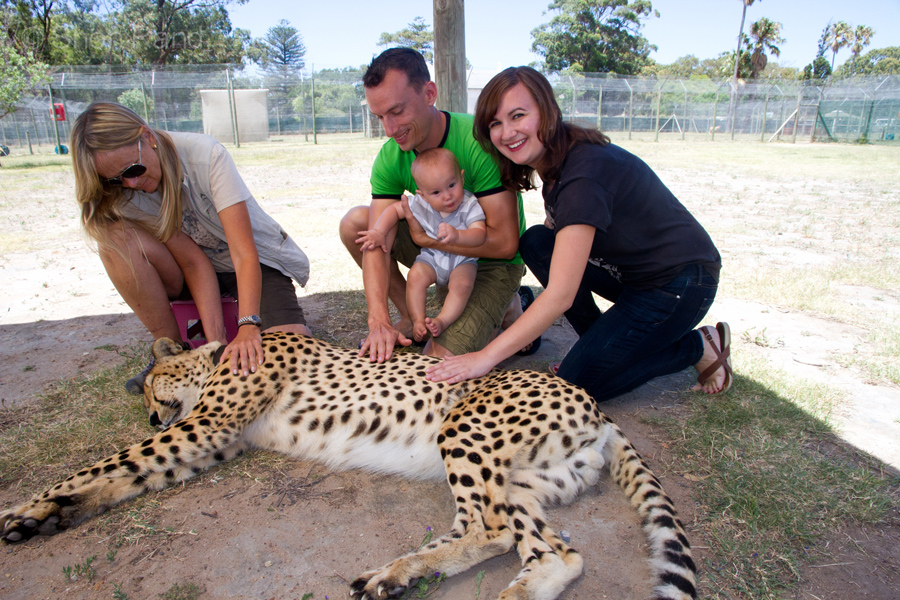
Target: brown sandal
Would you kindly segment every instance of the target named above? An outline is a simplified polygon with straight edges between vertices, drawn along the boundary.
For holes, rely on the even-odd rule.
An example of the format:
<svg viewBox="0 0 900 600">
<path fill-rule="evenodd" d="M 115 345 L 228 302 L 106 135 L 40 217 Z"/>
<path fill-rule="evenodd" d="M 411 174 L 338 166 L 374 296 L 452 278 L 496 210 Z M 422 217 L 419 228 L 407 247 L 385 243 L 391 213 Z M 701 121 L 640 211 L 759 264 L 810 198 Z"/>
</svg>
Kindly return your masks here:
<svg viewBox="0 0 900 600">
<path fill-rule="evenodd" d="M 702 386 L 717 372 L 719 368 L 724 368 L 725 372 L 725 380 L 722 388 L 718 393 L 722 393 L 726 392 L 731 388 L 733 381 L 733 373 L 730 352 L 730 343 L 731 337 L 729 324 L 722 322 L 718 322 L 716 328 L 720 337 L 720 347 L 717 348 L 712 337 L 708 331 L 708 326 L 704 326 L 699 330 L 709 343 L 718 358 L 699 375 L 697 381 Z"/>
</svg>

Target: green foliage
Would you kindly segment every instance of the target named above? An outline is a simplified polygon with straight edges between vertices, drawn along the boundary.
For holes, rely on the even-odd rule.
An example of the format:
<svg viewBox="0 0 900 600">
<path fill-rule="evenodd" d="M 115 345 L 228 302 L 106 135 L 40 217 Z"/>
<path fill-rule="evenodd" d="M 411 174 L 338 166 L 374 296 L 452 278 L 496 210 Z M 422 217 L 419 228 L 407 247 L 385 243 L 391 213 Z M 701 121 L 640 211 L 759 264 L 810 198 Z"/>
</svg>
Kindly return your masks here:
<svg viewBox="0 0 900 600">
<path fill-rule="evenodd" d="M 260 56 L 257 61 L 265 70 L 264 84 L 270 91 L 270 95 L 274 103 L 279 106 L 289 104 L 292 97 L 298 93 L 296 89 L 301 83 L 301 70 L 305 65 L 306 48 L 301 35 L 287 20 L 283 19 L 274 26 L 270 28 L 262 39 L 257 41 L 257 46 L 260 50 Z"/>
<path fill-rule="evenodd" d="M 115 584 L 114 589 L 113 596 L 114 600 L 128 600 L 127 593 L 122 589 L 121 584 Z"/>
<path fill-rule="evenodd" d="M 132 110 L 136 113 L 146 118 L 147 114 L 154 115 L 155 105 L 152 97 L 143 93 L 139 88 L 134 88 L 126 91 L 119 95 L 117 99 L 118 103 Z"/>
<path fill-rule="evenodd" d="M 825 27 L 818 41 L 817 53 L 813 62 L 805 67 L 801 76 L 801 80 L 823 80 L 828 78 L 832 72 L 831 66 L 824 56 L 826 50 L 828 46 L 829 25 Z"/>
<path fill-rule="evenodd" d="M 759 74 L 766 68 L 768 60 L 766 53 L 770 53 L 776 57 L 780 55 L 780 49 L 776 44 L 784 43 L 785 39 L 781 35 L 782 24 L 764 17 L 751 25 L 750 36 L 752 40 L 750 56 L 751 70 L 751 78 L 758 78 Z"/>
<path fill-rule="evenodd" d="M 89 582 L 93 580 L 96 575 L 96 571 L 92 565 L 93 561 L 98 557 L 96 555 L 92 555 L 83 562 L 72 566 L 63 567 L 63 573 L 66 581 L 72 581 L 76 580 L 80 577 L 84 576 Z"/>
<path fill-rule="evenodd" d="M 851 45 L 853 38 L 853 31 L 850 25 L 843 21 L 839 21 L 829 25 L 826 29 L 826 42 L 828 46 L 832 51 L 832 55 L 831 66 L 833 71 L 836 55 L 840 49 Z"/>
<path fill-rule="evenodd" d="M 650 64 L 649 53 L 657 48 L 640 35 L 643 20 L 659 13 L 652 9 L 651 0 L 553 0 L 547 9 L 559 12 L 551 20 L 532 31 L 532 51 L 544 57 L 544 67 L 550 71 L 571 70 L 581 72 L 610 72 L 628 75 L 640 73 L 642 68 Z"/>
<path fill-rule="evenodd" d="M 188 583 L 186 584 L 175 584 L 164 593 L 159 595 L 162 600 L 195 600 L 201 596 L 205 591 L 206 589 L 193 583 Z"/>
<path fill-rule="evenodd" d="M 48 64 L 113 64 L 130 65 L 216 63 L 240 64 L 249 51 L 250 37 L 247 31 L 232 28 L 226 6 L 235 2 L 240 4 L 248 0 L 133 0 L 109 6 L 92 0 L 74 0 L 71 4 L 64 2 L 26 3 L 21 1 L 13 11 L 5 1 L 0 9 L 6 29 L 6 36 L 23 55 L 37 58 Z"/>
<path fill-rule="evenodd" d="M 324 69 L 315 73 L 315 86 L 316 112 L 317 116 L 346 116 L 351 109 L 357 113 L 360 109 L 360 104 L 364 97 L 361 81 L 362 72 L 358 69 L 348 67 L 340 69 Z M 307 82 L 292 100 L 292 108 L 296 113 L 311 112 L 310 99 L 311 85 Z"/>
<path fill-rule="evenodd" d="M 858 58 L 850 60 L 835 71 L 835 76 L 842 77 L 853 74 L 858 75 L 900 75 L 900 46 L 895 46 L 872 50 Z"/>
<path fill-rule="evenodd" d="M 387 32 L 383 32 L 380 37 L 377 45 L 384 48 L 395 47 L 405 47 L 412 48 L 421 53 L 428 62 L 433 61 L 433 55 L 434 33 L 430 29 L 424 18 L 419 16 L 414 19 L 406 28 L 392 34 Z"/>
<path fill-rule="evenodd" d="M 46 65 L 40 62 L 23 56 L 15 51 L 12 47 L 0 42 L 0 118 L 16 110 L 20 98 L 27 92 L 37 87 L 45 85 L 50 81 Z"/>
</svg>

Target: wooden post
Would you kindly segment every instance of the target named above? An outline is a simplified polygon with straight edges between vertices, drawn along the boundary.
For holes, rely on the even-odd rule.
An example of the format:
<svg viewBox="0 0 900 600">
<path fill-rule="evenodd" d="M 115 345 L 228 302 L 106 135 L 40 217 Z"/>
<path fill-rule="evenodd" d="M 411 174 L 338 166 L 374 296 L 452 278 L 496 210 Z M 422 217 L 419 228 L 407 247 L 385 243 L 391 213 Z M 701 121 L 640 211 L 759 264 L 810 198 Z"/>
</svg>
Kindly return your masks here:
<svg viewBox="0 0 900 600">
<path fill-rule="evenodd" d="M 50 110 L 51 120 L 53 121 L 55 132 L 56 146 L 55 150 L 56 154 L 63 154 L 60 139 L 57 120 L 56 119 L 54 109 L 54 101 L 51 86 L 47 86 L 49 96 L 50 106 Z"/>
<path fill-rule="evenodd" d="M 803 96 L 802 88 L 798 93 L 797 106 L 794 115 L 794 122 L 793 127 L 792 138 L 791 143 L 796 143 L 797 136 L 799 124 L 800 112 L 801 104 Z"/>
<path fill-rule="evenodd" d="M 655 114 L 655 136 L 654 141 L 659 141 L 659 121 L 660 115 L 661 95 L 661 91 L 665 81 L 660 86 L 658 90 L 656 105 Z"/>
<path fill-rule="evenodd" d="M 597 129 L 602 131 L 602 84 L 599 89 L 598 103 L 597 110 Z"/>
<path fill-rule="evenodd" d="M 716 95 L 714 104 L 714 108 L 712 118 L 711 137 L 711 141 L 715 141 L 715 135 L 717 124 L 717 108 L 719 100 L 719 86 L 717 86 L 716 91 Z"/>
<path fill-rule="evenodd" d="M 317 131 L 315 97 L 314 68 L 314 64 L 311 64 L 311 72 L 310 76 L 311 88 L 311 108 L 313 143 L 317 145 Z"/>
<path fill-rule="evenodd" d="M 435 81 L 438 94 L 436 104 L 437 108 L 453 112 L 464 113 L 468 112 L 467 99 L 464 9 L 464 0 L 433 0 L 434 28 L 434 55 Z"/>
</svg>

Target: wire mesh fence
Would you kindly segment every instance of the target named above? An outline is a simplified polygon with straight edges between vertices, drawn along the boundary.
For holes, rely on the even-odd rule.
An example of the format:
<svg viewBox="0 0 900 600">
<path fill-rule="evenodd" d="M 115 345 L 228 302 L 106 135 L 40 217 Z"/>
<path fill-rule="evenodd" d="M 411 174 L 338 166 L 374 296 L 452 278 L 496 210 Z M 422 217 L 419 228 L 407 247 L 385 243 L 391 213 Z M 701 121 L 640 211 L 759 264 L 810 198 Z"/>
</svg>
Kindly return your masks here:
<svg viewBox="0 0 900 600">
<path fill-rule="evenodd" d="M 353 133 L 373 137 L 384 135 L 376 119 L 366 110 L 360 70 L 299 70 L 280 77 L 245 74 L 227 65 L 199 66 L 193 65 L 138 72 L 105 67 L 72 68 L 55 74 L 49 86 L 22 100 L 16 111 L 0 119 L 0 144 L 32 153 L 35 146 L 65 147 L 71 123 L 92 101 L 115 101 L 130 107 L 154 126 L 165 130 L 207 132 L 230 144 L 297 134 L 309 139 L 321 133 Z M 685 139 L 800 142 L 821 141 L 896 143 L 900 138 L 900 75 L 834 80 L 814 84 L 796 81 L 718 81 L 619 77 L 612 74 L 549 74 L 566 120 L 639 139 L 656 139 L 675 136 Z M 478 94 L 493 73 L 469 73 L 469 109 L 472 113 Z"/>
<path fill-rule="evenodd" d="M 735 87 L 731 80 L 629 79 L 597 74 L 583 74 L 577 76 L 555 75 L 550 77 L 566 119 L 610 131 L 624 132 L 657 138 L 661 135 L 698 136 L 708 139 L 754 139 L 764 142 L 783 141 L 895 142 L 900 138 L 900 76 L 890 76 L 836 80 L 815 84 L 797 81 L 739 81 Z"/>
</svg>

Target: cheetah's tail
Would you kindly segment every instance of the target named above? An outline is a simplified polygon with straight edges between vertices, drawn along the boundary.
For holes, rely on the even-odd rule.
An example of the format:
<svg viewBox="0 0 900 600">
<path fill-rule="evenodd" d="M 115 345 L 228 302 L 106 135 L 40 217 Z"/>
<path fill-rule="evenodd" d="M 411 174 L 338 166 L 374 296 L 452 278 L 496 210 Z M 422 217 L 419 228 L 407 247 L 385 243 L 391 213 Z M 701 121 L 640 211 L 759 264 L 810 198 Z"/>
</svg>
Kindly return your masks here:
<svg viewBox="0 0 900 600">
<path fill-rule="evenodd" d="M 656 579 L 653 599 L 658 600 L 686 600 L 696 598 L 696 569 L 692 557 L 689 542 L 671 501 L 653 473 L 618 427 L 611 423 L 612 429 L 603 453 L 613 478 L 623 490 L 642 518 L 643 526 L 649 540 L 651 563 Z"/>
</svg>

